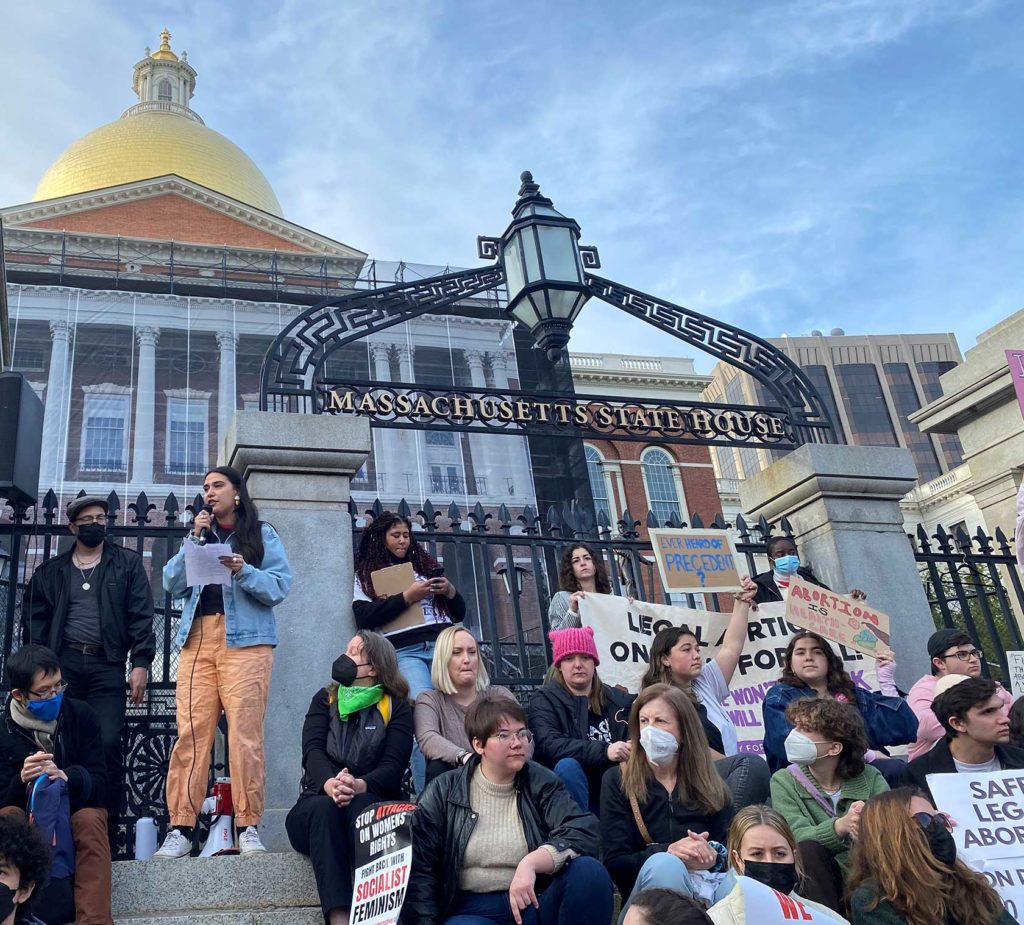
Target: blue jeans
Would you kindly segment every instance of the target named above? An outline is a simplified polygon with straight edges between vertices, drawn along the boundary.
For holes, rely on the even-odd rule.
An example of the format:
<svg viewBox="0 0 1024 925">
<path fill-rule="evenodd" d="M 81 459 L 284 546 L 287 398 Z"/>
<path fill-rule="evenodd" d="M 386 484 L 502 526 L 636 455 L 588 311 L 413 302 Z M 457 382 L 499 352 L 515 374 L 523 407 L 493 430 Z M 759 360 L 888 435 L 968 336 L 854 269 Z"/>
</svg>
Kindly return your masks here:
<svg viewBox="0 0 1024 925">
<path fill-rule="evenodd" d="M 596 809 L 591 807 L 589 793 L 589 783 L 586 773 L 579 761 L 573 758 L 563 758 L 554 765 L 553 772 L 560 780 L 579 807 L 585 812 L 592 812 L 597 815 Z"/>
<path fill-rule="evenodd" d="M 689 872 L 685 865 L 681 860 L 667 852 L 660 852 L 651 856 L 642 866 L 632 891 L 623 905 L 617 925 L 623 925 L 626 913 L 634 897 L 644 890 L 661 888 L 673 890 L 686 896 L 693 897 L 695 893 Z"/>
<path fill-rule="evenodd" d="M 610 922 L 613 906 L 613 887 L 607 872 L 601 863 L 592 857 L 579 857 L 568 862 L 563 871 L 553 877 L 549 886 L 538 896 L 539 910 L 529 906 L 521 912 L 523 925 L 577 925 L 580 921 L 596 925 Z M 479 894 L 461 892 L 455 901 L 455 915 L 445 920 L 444 925 L 515 925 L 507 891 Z"/>
<path fill-rule="evenodd" d="M 435 644 L 432 640 L 396 649 L 399 668 L 410 687 L 409 698 L 413 703 L 420 693 L 432 689 L 431 668 Z M 411 764 L 415 793 L 421 793 L 425 785 L 425 760 L 414 738 Z"/>
</svg>

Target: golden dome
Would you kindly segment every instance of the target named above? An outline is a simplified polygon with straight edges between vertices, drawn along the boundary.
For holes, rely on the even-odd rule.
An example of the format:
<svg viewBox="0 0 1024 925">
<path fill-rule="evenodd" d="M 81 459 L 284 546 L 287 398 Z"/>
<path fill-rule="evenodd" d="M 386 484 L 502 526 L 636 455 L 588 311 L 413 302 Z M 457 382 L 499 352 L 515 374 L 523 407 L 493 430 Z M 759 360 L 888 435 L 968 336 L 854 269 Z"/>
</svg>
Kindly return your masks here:
<svg viewBox="0 0 1024 925">
<path fill-rule="evenodd" d="M 133 113 L 92 131 L 69 146 L 44 174 L 33 196 L 33 201 L 52 199 L 170 174 L 189 180 L 264 211 L 281 216 L 281 207 L 268 181 L 250 158 L 234 143 L 201 123 L 178 113 L 151 110 Z"/>
<path fill-rule="evenodd" d="M 169 32 L 165 27 L 161 33 L 161 44 L 156 52 L 151 55 L 152 58 L 159 60 L 164 60 L 179 61 L 178 56 L 170 49 L 169 41 L 171 36 Z"/>
</svg>

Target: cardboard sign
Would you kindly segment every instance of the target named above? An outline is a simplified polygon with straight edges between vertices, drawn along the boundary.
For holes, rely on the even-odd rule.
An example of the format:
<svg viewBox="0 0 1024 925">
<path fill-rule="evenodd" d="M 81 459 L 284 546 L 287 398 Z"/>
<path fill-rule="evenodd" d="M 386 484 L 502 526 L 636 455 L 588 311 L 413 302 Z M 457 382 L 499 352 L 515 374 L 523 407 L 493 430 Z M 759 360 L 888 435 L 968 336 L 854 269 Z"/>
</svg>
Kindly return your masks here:
<svg viewBox="0 0 1024 925">
<path fill-rule="evenodd" d="M 843 646 L 859 651 L 874 658 L 890 652 L 890 621 L 887 615 L 849 596 L 835 593 L 793 575 L 786 602 L 786 620 L 791 623 L 816 633 Z"/>
<path fill-rule="evenodd" d="M 692 593 L 706 593 L 736 591 L 741 587 L 733 536 L 726 530 L 671 529 L 651 529 L 649 533 L 655 557 L 664 586 L 669 592 Z"/>
<path fill-rule="evenodd" d="M 1020 650 L 1006 651 L 1009 673 L 1009 679 L 1012 695 L 1016 698 L 1024 695 L 1024 651 Z"/>
<path fill-rule="evenodd" d="M 393 802 L 370 805 L 355 821 L 355 835 L 353 896 L 350 914 L 351 925 L 395 925 L 399 919 L 407 888 L 412 860 L 412 814 L 417 807 L 413 804 Z"/>
<path fill-rule="evenodd" d="M 927 775 L 927 781 L 938 808 L 951 816 L 957 824 L 952 831 L 959 857 L 981 872 L 1000 895 L 1009 913 L 1016 919 L 1019 911 L 1024 912 L 1024 771 L 1008 770 L 981 774 L 948 773 Z"/>
<path fill-rule="evenodd" d="M 656 632 L 667 625 L 687 625 L 697 636 L 706 659 L 712 658 L 720 646 L 730 615 L 634 601 L 631 605 L 626 598 L 588 593 L 580 604 L 581 622 L 593 628 L 601 663 L 598 671 L 603 681 L 613 685 L 620 684 L 635 694 L 648 663 L 650 645 Z M 785 621 L 785 606 L 781 601 L 761 605 L 749 614 L 748 639 L 731 682 L 725 707 L 737 729 L 739 753 L 762 754 L 764 733 L 762 706 L 768 690 L 781 676 L 783 656 L 791 636 L 800 629 Z M 876 661 L 854 650 L 834 645 L 855 685 L 866 690 L 877 690 Z"/>
<path fill-rule="evenodd" d="M 734 890 L 742 892 L 745 921 L 762 925 L 781 925 L 793 922 L 826 923 L 844 922 L 845 920 L 837 915 L 812 906 L 805 901 L 782 893 L 751 878 L 738 876 Z"/>
<path fill-rule="evenodd" d="M 370 574 L 375 593 L 382 597 L 402 593 L 414 583 L 415 573 L 411 563 L 406 562 L 374 571 Z M 391 621 L 381 626 L 379 631 L 386 635 L 399 630 L 423 625 L 426 620 L 421 602 L 415 602 Z"/>
</svg>

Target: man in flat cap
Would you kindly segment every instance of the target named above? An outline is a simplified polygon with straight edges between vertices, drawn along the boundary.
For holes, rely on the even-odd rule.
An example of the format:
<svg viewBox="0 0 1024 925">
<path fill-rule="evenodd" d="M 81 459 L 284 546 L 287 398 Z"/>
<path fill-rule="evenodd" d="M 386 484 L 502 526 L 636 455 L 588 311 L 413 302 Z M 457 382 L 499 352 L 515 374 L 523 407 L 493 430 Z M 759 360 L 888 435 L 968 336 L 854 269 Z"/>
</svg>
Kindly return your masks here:
<svg viewBox="0 0 1024 925">
<path fill-rule="evenodd" d="M 907 699 L 919 722 L 917 740 L 909 746 L 908 753 L 911 760 L 927 752 L 945 735 L 945 731 L 932 709 L 937 684 L 941 678 L 955 675 L 979 678 L 982 669 L 981 660 L 984 656 L 964 630 L 945 628 L 937 631 L 930 636 L 927 646 L 931 669 L 930 673 L 919 679 L 910 690 Z M 1008 711 L 1013 701 L 1012 695 L 998 684 L 995 691 L 1004 705 L 1004 711 Z"/>
<path fill-rule="evenodd" d="M 67 505 L 68 528 L 77 541 L 69 551 L 50 559 L 36 569 L 25 588 L 22 604 L 22 641 L 42 644 L 58 655 L 69 698 L 87 702 L 98 714 L 108 769 L 107 805 L 109 830 L 113 842 L 123 793 L 122 738 L 126 707 L 126 662 L 130 660 L 130 695 L 133 705 L 142 702 L 155 649 L 152 590 L 140 555 L 118 543 L 106 541 L 108 502 L 98 496 L 81 496 Z"/>
</svg>

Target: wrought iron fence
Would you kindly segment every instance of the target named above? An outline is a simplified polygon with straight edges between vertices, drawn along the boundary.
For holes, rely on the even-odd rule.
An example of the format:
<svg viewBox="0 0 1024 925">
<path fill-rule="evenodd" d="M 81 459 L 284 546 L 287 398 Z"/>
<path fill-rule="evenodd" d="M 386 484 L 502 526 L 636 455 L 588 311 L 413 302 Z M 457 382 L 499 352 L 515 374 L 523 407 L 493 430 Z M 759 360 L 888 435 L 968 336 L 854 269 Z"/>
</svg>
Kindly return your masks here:
<svg viewBox="0 0 1024 925">
<path fill-rule="evenodd" d="M 1009 678 L 1006 651 L 1024 648 L 1019 621 L 1024 614 L 1024 593 L 1015 552 L 1001 529 L 996 529 L 994 538 L 989 536 L 979 527 L 973 537 L 960 525 L 950 532 L 940 525 L 932 536 L 920 525 L 912 539 L 916 559 L 936 627 L 957 628 L 967 632 L 975 646 L 984 653 L 982 668 L 984 674 L 1008 682 Z"/>
</svg>

